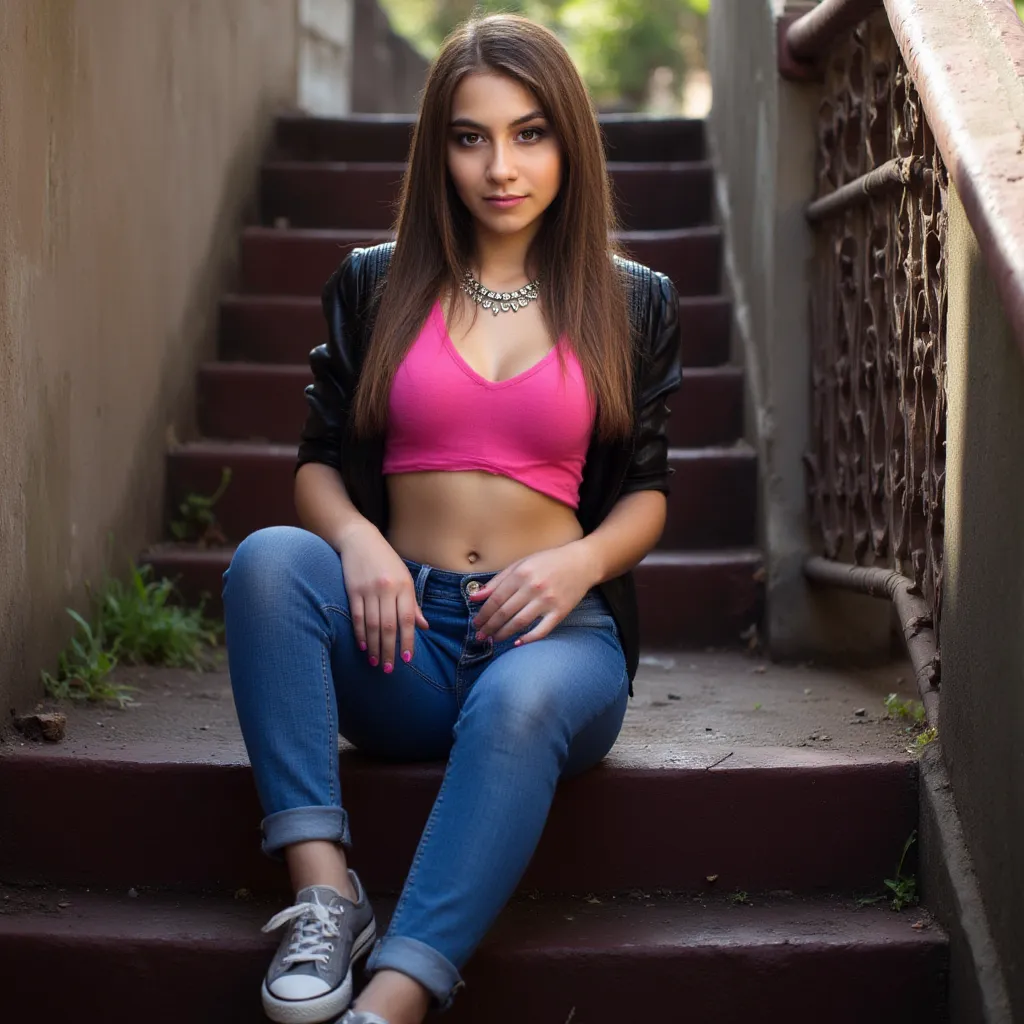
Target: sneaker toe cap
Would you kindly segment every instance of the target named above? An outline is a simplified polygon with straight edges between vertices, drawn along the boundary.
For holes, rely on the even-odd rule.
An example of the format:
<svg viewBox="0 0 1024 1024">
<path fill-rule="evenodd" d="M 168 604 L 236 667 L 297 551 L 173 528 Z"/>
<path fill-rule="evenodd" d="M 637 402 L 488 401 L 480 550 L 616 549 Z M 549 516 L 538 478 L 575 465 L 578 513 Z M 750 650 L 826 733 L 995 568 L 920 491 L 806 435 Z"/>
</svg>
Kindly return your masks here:
<svg viewBox="0 0 1024 1024">
<path fill-rule="evenodd" d="M 309 975 L 294 975 L 286 974 L 267 986 L 270 992 L 277 999 L 292 1000 L 302 1000 L 320 997 L 330 991 L 330 986 L 321 978 Z"/>
</svg>

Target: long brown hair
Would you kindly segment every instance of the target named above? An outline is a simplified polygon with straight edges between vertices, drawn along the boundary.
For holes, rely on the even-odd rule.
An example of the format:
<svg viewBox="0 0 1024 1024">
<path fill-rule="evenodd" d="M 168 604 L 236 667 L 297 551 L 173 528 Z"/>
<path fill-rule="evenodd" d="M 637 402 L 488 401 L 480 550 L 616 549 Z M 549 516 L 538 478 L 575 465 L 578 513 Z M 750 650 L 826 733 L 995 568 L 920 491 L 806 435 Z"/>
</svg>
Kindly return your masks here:
<svg viewBox="0 0 1024 1024">
<path fill-rule="evenodd" d="M 448 173 L 446 154 L 453 95 L 462 78 L 474 72 L 496 72 L 517 81 L 537 98 L 561 146 L 563 178 L 559 193 L 544 213 L 542 225 L 531 245 L 528 261 L 540 276 L 543 315 L 554 336 L 568 338 L 596 404 L 598 435 L 606 440 L 628 435 L 632 421 L 632 351 L 623 282 L 611 259 L 616 222 L 601 135 L 590 97 L 566 50 L 553 33 L 529 20 L 515 15 L 495 15 L 469 21 L 450 34 L 428 75 L 402 190 L 396 228 L 397 240 L 354 403 L 354 428 L 361 437 L 385 432 L 388 400 L 395 372 L 439 296 L 451 301 L 475 248 L 472 217 L 458 196 Z"/>
</svg>

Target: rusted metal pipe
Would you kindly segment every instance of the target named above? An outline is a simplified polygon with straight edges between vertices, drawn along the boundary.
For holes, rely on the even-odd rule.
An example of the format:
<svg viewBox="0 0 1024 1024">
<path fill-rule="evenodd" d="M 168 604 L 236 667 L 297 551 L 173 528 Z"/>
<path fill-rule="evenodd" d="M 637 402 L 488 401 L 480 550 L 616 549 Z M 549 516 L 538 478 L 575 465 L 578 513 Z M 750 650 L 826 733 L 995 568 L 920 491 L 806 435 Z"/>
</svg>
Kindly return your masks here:
<svg viewBox="0 0 1024 1024">
<path fill-rule="evenodd" d="M 896 571 L 877 567 L 866 567 L 837 562 L 820 556 L 811 556 L 804 562 L 804 572 L 807 578 L 817 583 L 891 600 L 899 617 L 929 726 L 937 727 L 940 674 L 940 662 L 933 627 L 932 613 L 923 597 L 914 592 L 914 582 Z"/>
<path fill-rule="evenodd" d="M 810 63 L 826 52 L 832 43 L 882 6 L 882 0 L 823 0 L 818 6 L 792 23 L 786 33 L 786 41 L 790 54 L 798 60 Z"/>
<path fill-rule="evenodd" d="M 805 215 L 809 222 L 816 223 L 840 215 L 848 209 L 865 203 L 872 197 L 906 187 L 915 181 L 924 179 L 924 162 L 918 158 L 909 157 L 890 160 L 871 171 L 808 205 Z"/>
</svg>

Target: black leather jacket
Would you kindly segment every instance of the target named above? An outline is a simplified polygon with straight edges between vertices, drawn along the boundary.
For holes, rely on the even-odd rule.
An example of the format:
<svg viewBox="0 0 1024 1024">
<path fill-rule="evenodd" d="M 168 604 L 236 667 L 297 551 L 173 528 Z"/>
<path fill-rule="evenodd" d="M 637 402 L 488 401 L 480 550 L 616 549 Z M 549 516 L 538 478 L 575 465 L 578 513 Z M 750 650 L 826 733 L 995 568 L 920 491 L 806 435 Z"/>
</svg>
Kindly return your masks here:
<svg viewBox="0 0 1024 1024">
<path fill-rule="evenodd" d="M 315 382 L 306 389 L 309 412 L 299 447 L 298 467 L 308 462 L 325 463 L 337 469 L 356 508 L 386 535 L 388 519 L 387 495 L 383 474 L 384 438 L 355 439 L 350 428 L 350 408 L 371 332 L 377 286 L 389 265 L 394 242 L 352 251 L 324 286 L 322 302 L 330 339 L 309 354 Z M 629 288 L 630 323 L 637 338 L 634 380 L 634 429 L 631 437 L 615 443 L 601 442 L 593 435 L 584 464 L 577 515 L 585 534 L 594 531 L 621 496 L 648 488 L 668 494 L 670 473 L 666 429 L 669 411 L 664 398 L 681 385 L 677 292 L 668 278 L 635 262 L 615 258 Z M 639 660 L 639 628 L 635 587 L 631 572 L 599 585 L 618 626 L 631 681 Z"/>
</svg>

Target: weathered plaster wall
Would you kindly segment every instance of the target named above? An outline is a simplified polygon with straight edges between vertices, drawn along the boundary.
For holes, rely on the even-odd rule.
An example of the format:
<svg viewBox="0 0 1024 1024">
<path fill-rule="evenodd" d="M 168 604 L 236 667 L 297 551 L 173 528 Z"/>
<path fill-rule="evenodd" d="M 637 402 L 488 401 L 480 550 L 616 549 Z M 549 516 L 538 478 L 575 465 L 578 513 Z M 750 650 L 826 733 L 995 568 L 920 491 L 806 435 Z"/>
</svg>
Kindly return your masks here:
<svg viewBox="0 0 1024 1024">
<path fill-rule="evenodd" d="M 809 448 L 810 396 L 809 285 L 813 242 L 803 212 L 815 189 L 816 148 L 815 133 L 819 86 L 781 81 L 777 71 L 776 24 L 787 8 L 786 0 L 714 0 L 709 13 L 709 64 L 714 95 L 708 133 L 715 163 L 717 208 L 726 238 L 727 278 L 735 306 L 735 360 L 745 366 L 747 386 L 747 434 L 759 454 L 761 539 L 766 559 L 766 628 L 771 652 L 778 657 L 824 656 L 867 659 L 889 650 L 889 610 L 882 602 L 836 592 L 822 592 L 807 586 L 801 564 L 815 545 L 809 529 L 803 456 Z"/>
<path fill-rule="evenodd" d="M 196 362 L 212 353 L 218 293 L 232 280 L 237 230 L 253 196 L 258 162 L 273 110 L 296 99 L 296 8 L 293 0 L 103 0 L 5 0 L 0 6 L 0 712 L 35 699 L 40 667 L 51 666 L 69 631 L 64 606 L 83 601 L 82 581 L 99 579 L 109 531 L 114 533 L 118 562 L 160 535 L 165 436 L 190 432 Z"/>
<path fill-rule="evenodd" d="M 1024 471 L 1024 355 L 1007 326 L 994 285 L 955 191 L 951 189 L 948 237 L 948 404 L 945 523 L 945 587 L 942 627 L 943 682 L 940 709 L 940 739 L 961 820 L 980 885 L 992 933 L 1000 953 L 1015 1020 L 1024 1020 Z"/>
<path fill-rule="evenodd" d="M 418 110 L 419 96 L 425 83 L 428 63 L 408 41 L 393 30 L 386 14 L 376 0 L 354 0 L 354 31 L 356 45 L 353 57 L 351 99 L 351 111 L 363 113 L 414 113 Z"/>
</svg>

